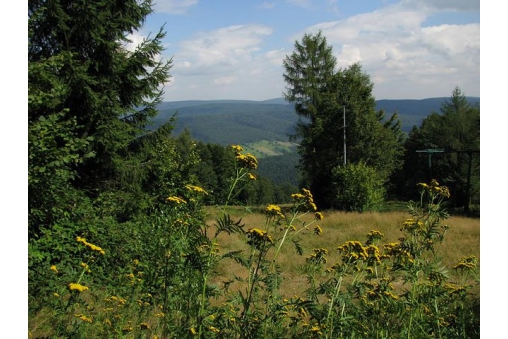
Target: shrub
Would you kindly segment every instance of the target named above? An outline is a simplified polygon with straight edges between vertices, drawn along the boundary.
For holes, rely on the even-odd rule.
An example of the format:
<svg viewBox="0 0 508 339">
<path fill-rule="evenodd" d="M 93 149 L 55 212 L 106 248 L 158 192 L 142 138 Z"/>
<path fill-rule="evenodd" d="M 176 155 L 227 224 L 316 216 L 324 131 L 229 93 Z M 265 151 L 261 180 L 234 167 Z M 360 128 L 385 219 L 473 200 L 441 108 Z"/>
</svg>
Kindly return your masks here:
<svg viewBox="0 0 508 339">
<path fill-rule="evenodd" d="M 361 212 L 378 208 L 384 200 L 385 192 L 383 185 L 383 181 L 374 168 L 368 166 L 363 163 L 357 164 L 348 164 L 344 166 L 337 166 L 332 171 L 332 192 L 334 192 L 332 207 L 348 211 L 356 211 Z"/>
</svg>

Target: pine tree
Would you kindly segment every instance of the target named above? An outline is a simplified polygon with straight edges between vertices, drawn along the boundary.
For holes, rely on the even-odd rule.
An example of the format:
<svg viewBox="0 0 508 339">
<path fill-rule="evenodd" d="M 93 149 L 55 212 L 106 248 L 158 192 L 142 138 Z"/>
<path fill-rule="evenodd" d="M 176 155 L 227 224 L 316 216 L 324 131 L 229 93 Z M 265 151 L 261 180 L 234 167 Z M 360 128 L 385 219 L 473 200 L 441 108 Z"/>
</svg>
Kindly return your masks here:
<svg viewBox="0 0 508 339">
<path fill-rule="evenodd" d="M 73 201 L 70 192 L 74 187 L 92 197 L 107 189 L 117 189 L 120 185 L 118 176 L 131 142 L 143 133 L 149 119 L 157 114 L 156 107 L 163 95 L 162 87 L 168 79 L 172 61 L 160 61 L 159 56 L 163 49 L 161 40 L 166 34 L 161 28 L 153 38 L 147 38 L 133 50 L 127 50 L 128 35 L 141 28 L 145 19 L 152 11 L 151 1 L 126 0 L 122 1 L 105 0 L 80 2 L 61 0 L 30 0 L 28 4 L 29 14 L 28 22 L 29 98 L 28 116 L 29 126 L 29 195 L 38 198 L 29 200 L 29 226 L 49 224 Z M 47 198 L 41 197 L 42 191 Z"/>
<path fill-rule="evenodd" d="M 287 101 L 295 105 L 295 110 L 300 119 L 296 127 L 295 139 L 299 138 L 300 169 L 303 178 L 302 185 L 311 189 L 320 208 L 332 207 L 337 191 L 334 187 L 332 171 L 338 166 L 342 166 L 346 163 L 363 163 L 379 172 L 383 181 L 387 180 L 392 171 L 400 165 L 399 157 L 402 153 L 400 123 L 395 115 L 385 121 L 384 112 L 376 112 L 375 100 L 372 94 L 373 85 L 368 75 L 363 72 L 360 64 L 356 63 L 344 69 L 335 70 L 336 60 L 333 56 L 331 46 L 327 45 L 326 39 L 321 32 L 314 35 L 305 34 L 301 42 L 295 41 L 295 51 L 284 59 L 286 90 L 284 96 Z M 344 127 L 347 133 L 344 139 Z"/>
</svg>

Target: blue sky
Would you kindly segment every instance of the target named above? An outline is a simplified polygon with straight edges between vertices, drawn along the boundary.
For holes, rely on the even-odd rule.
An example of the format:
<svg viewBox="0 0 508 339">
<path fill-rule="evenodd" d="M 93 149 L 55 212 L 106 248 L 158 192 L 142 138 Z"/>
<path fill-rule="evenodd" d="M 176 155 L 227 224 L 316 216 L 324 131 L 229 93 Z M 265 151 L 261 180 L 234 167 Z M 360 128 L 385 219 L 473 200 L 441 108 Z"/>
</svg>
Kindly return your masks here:
<svg viewBox="0 0 508 339">
<path fill-rule="evenodd" d="M 131 36 L 133 43 L 131 48 L 150 32 L 155 33 L 164 23 L 167 35 L 164 41 L 165 51 L 161 57 L 166 60 L 173 58 L 170 81 L 165 85 L 165 101 L 183 100 L 236 99 L 262 100 L 281 97 L 285 88 L 282 63 L 285 56 L 292 53 L 295 40 L 300 40 L 304 33 L 315 33 L 321 29 L 331 47 L 341 69 L 359 61 L 374 84 L 373 94 L 378 99 L 419 99 L 431 97 L 448 97 L 457 85 L 467 96 L 480 96 L 480 0 L 372 0 L 368 1 L 346 0 L 275 0 L 269 1 L 245 0 L 158 0 L 154 6 L 155 12 L 148 17 L 142 30 Z"/>
<path fill-rule="evenodd" d="M 165 60 L 173 58 L 170 81 L 165 85 L 165 101 L 199 99 L 239 99 L 260 100 L 281 97 L 284 88 L 282 60 L 293 51 L 295 40 L 301 40 L 304 33 L 314 33 L 321 29 L 332 48 L 339 68 L 344 68 L 359 60 L 374 84 L 373 94 L 378 99 L 419 99 L 431 97 L 448 97 L 457 85 L 467 96 L 480 96 L 480 0 L 371 0 L 367 1 L 349 0 L 244 0 L 158 0 L 154 6 L 155 12 L 147 18 L 143 29 L 131 36 L 133 43 L 131 48 L 150 32 L 154 35 L 164 23 L 167 35 L 164 41 L 165 51 L 161 56 Z"/>
</svg>

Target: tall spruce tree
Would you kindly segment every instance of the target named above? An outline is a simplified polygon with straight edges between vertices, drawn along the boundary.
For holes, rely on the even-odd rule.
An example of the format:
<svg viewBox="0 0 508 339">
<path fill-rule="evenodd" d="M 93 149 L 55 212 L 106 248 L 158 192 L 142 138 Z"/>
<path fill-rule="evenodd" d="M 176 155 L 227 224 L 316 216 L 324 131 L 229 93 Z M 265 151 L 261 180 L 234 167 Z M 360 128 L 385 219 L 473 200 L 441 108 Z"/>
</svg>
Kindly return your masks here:
<svg viewBox="0 0 508 339">
<path fill-rule="evenodd" d="M 356 63 L 344 69 L 336 70 L 336 60 L 332 53 L 332 47 L 327 45 L 326 38 L 319 31 L 316 35 L 305 34 L 301 42 L 295 41 L 295 51 L 284 59 L 284 78 L 286 85 L 285 99 L 295 105 L 295 110 L 300 118 L 296 128 L 296 138 L 300 139 L 299 149 L 300 159 L 299 167 L 303 177 L 302 185 L 309 187 L 312 191 L 317 203 L 323 208 L 334 207 L 334 202 L 337 191 L 333 184 L 333 169 L 346 163 L 362 163 L 375 169 L 385 181 L 395 168 L 400 165 L 399 157 L 402 153 L 400 123 L 395 115 L 386 121 L 383 111 L 377 112 L 372 94 L 373 85 L 368 75 L 363 72 L 360 64 Z M 346 129 L 346 137 L 344 140 L 344 124 Z M 347 149 L 344 153 L 344 143 Z"/>
<path fill-rule="evenodd" d="M 130 143 L 142 133 L 150 118 L 157 114 L 156 106 L 162 99 L 162 85 L 168 80 L 171 61 L 161 61 L 157 59 L 163 49 L 161 40 L 165 34 L 162 29 L 152 38 L 146 39 L 133 50 L 127 50 L 128 35 L 141 28 L 145 19 L 152 11 L 151 1 L 126 0 L 122 1 L 107 0 L 95 1 L 28 0 L 28 69 L 29 173 L 29 225 L 36 233 L 39 228 L 52 223 L 73 201 L 77 192 L 74 188 L 93 196 L 107 189 L 119 189 L 119 170 L 122 166 Z"/>
<path fill-rule="evenodd" d="M 439 182 L 450 187 L 451 193 L 450 201 L 456 207 L 463 207 L 468 212 L 470 204 L 479 205 L 480 197 L 480 107 L 470 104 L 467 98 L 457 86 L 453 91 L 451 97 L 443 102 L 439 112 L 431 112 L 422 122 L 421 126 L 412 129 L 405 144 L 404 166 L 399 175 L 400 183 L 399 191 L 409 191 L 419 182 L 435 179 Z M 436 153 L 416 152 L 429 150 L 427 149 L 442 150 Z"/>
</svg>

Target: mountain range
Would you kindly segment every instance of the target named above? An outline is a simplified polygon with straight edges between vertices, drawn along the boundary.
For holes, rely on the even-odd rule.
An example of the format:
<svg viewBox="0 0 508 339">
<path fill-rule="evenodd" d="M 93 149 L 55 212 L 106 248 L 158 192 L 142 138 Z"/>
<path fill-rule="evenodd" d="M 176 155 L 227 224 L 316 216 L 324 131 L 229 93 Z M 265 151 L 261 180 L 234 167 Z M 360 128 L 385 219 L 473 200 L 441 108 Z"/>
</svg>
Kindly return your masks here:
<svg viewBox="0 0 508 339">
<path fill-rule="evenodd" d="M 159 113 L 153 120 L 149 128 L 153 130 L 175 116 L 174 130 L 175 136 L 185 129 L 190 131 L 192 137 L 197 140 L 209 143 L 216 143 L 224 145 L 233 144 L 245 145 L 258 142 L 262 140 L 272 142 L 288 142 L 290 134 L 294 133 L 294 127 L 298 119 L 292 105 L 287 103 L 282 97 L 263 101 L 235 100 L 213 100 L 209 101 L 197 100 L 166 102 L 159 103 Z M 401 121 L 403 131 L 407 133 L 415 126 L 419 126 L 424 118 L 433 112 L 440 113 L 441 105 L 450 98 L 442 97 L 414 100 L 403 99 L 397 100 L 376 100 L 376 110 L 384 109 L 387 119 L 395 112 Z M 466 97 L 472 105 L 479 105 L 481 99 L 477 97 Z"/>
</svg>

